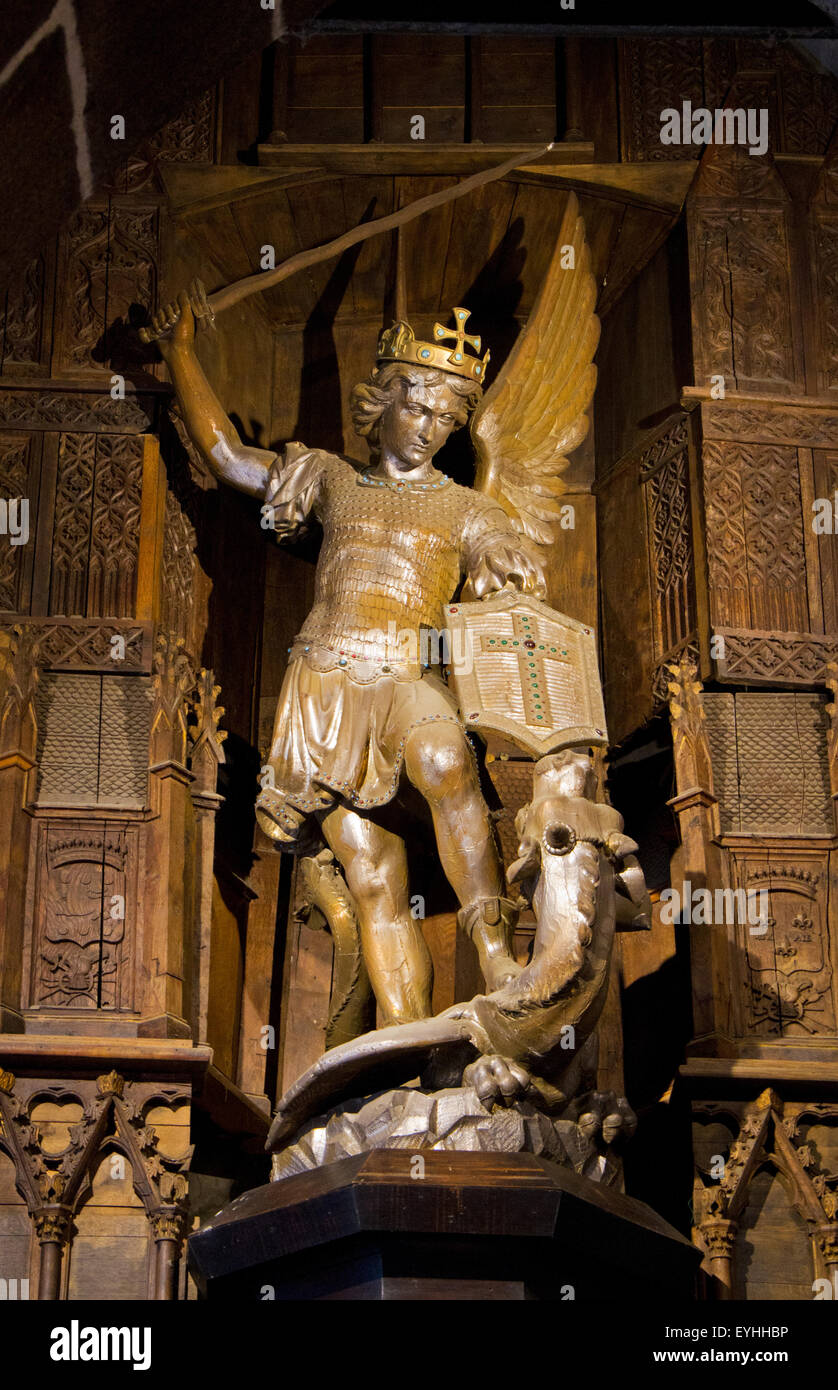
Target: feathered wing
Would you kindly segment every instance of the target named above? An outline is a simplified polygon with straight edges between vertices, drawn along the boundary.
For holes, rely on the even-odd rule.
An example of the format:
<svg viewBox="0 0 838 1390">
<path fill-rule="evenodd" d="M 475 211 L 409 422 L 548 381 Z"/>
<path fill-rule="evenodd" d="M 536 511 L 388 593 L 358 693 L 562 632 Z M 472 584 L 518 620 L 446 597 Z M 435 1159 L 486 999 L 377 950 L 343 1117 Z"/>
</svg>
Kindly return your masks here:
<svg viewBox="0 0 838 1390">
<path fill-rule="evenodd" d="M 496 499 L 510 516 L 516 529 L 540 544 L 550 544 L 562 509 L 558 500 L 564 490 L 562 475 L 572 454 L 589 430 L 588 412 L 596 385 L 596 370 L 592 360 L 598 343 L 600 324 L 594 310 L 597 293 L 584 226 L 575 195 L 571 191 L 552 260 L 530 316 L 503 367 L 472 418 L 471 433 L 477 456 L 475 489 Z M 563 268 L 568 246 L 573 248 L 573 268 Z"/>
</svg>

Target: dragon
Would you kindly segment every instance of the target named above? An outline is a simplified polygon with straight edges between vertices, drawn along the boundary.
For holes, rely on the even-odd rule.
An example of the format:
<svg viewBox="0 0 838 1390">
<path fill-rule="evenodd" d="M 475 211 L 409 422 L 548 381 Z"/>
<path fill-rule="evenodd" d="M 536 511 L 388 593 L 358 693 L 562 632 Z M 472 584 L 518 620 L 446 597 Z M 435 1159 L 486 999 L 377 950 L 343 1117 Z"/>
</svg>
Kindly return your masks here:
<svg viewBox="0 0 838 1390">
<path fill-rule="evenodd" d="M 535 765 L 532 801 L 518 813 L 519 856 L 508 871 L 509 882 L 519 884 L 533 907 L 537 923 L 532 958 L 519 976 L 501 989 L 454 1006 L 434 1018 L 372 1031 L 330 1049 L 290 1088 L 280 1102 L 265 1145 L 272 1152 L 285 1146 L 309 1118 L 349 1097 L 397 1085 L 420 1075 L 424 1085 L 472 1084 L 484 1103 L 510 1103 L 519 1095 L 551 1113 L 562 1113 L 577 1095 L 585 1077 L 595 1069 L 595 1028 L 605 1002 L 614 934 L 619 924 L 637 929 L 648 926 L 650 907 L 635 842 L 623 833 L 623 819 L 612 806 L 594 801 L 596 778 L 589 754 L 569 749 L 543 758 Z"/>
</svg>

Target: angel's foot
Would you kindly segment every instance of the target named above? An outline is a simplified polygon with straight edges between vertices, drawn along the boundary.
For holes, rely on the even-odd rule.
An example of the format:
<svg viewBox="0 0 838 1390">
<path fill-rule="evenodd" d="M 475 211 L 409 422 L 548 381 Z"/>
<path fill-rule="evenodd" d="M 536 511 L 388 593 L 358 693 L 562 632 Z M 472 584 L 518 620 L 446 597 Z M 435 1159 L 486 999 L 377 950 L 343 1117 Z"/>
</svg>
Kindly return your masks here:
<svg viewBox="0 0 838 1390">
<path fill-rule="evenodd" d="M 517 904 L 508 899 L 498 898 L 484 899 L 462 909 L 458 915 L 460 925 L 476 946 L 481 969 L 488 992 L 495 992 L 517 979 L 523 968 L 516 962 L 512 953 L 513 931 L 519 915 Z"/>
<path fill-rule="evenodd" d="M 462 1079 L 463 1085 L 474 1089 L 485 1108 L 490 1111 L 495 1103 L 508 1107 L 517 1100 L 524 1098 L 532 1090 L 532 1080 L 523 1067 L 512 1059 L 493 1054 L 481 1056 L 465 1068 Z"/>
</svg>

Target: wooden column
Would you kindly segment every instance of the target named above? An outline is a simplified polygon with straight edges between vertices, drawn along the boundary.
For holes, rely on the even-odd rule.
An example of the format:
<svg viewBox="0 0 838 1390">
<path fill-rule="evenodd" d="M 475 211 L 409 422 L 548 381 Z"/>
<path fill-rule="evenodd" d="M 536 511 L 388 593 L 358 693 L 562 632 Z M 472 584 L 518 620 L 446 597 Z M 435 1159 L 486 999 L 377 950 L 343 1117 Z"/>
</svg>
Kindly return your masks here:
<svg viewBox="0 0 838 1390">
<path fill-rule="evenodd" d="M 173 1301 L 177 1299 L 179 1253 L 182 1236 L 183 1222 L 182 1213 L 175 1208 L 160 1210 L 152 1215 L 151 1220 L 155 1243 L 155 1301 Z"/>
<path fill-rule="evenodd" d="M 146 971 L 139 1036 L 153 1037 L 190 1037 L 188 1019 L 190 1008 L 184 972 L 190 955 L 184 937 L 190 933 L 194 915 L 193 903 L 196 826 L 190 791 L 193 775 L 186 766 L 186 698 L 196 682 L 183 640 L 164 632 L 158 634 L 153 674 L 154 704 L 151 735 L 150 794 L 153 815 L 148 828 L 145 892 L 147 939 L 141 965 Z"/>
<path fill-rule="evenodd" d="M 35 1228 L 40 1243 L 41 1257 L 38 1290 L 38 1301 L 54 1301 L 59 1299 L 63 1250 L 69 1235 L 72 1218 L 72 1211 L 59 1203 L 43 1207 L 35 1213 Z"/>
<path fill-rule="evenodd" d="M 668 802 L 678 820 L 681 846 L 673 861 L 673 885 L 683 901 L 696 890 L 727 887 L 724 856 L 719 846 L 719 811 L 714 789 L 705 715 L 701 700 L 702 688 L 694 661 L 687 659 L 670 668 L 669 705 L 673 737 L 677 795 Z M 700 1051 L 709 1046 L 715 1048 L 719 1035 L 729 1028 L 729 1005 L 730 983 L 727 932 L 698 925 L 691 929 L 691 949 L 695 1048 Z"/>
<path fill-rule="evenodd" d="M 24 1031 L 21 992 L 25 920 L 24 907 L 30 824 L 25 807 L 31 791 L 30 781 L 36 762 L 37 731 L 34 699 L 38 678 L 37 662 L 40 639 L 31 627 L 16 625 L 10 631 L 0 632 L 0 1033 Z"/>
<path fill-rule="evenodd" d="M 221 687 L 214 684 L 213 672 L 203 667 L 199 674 L 195 705 L 197 726 L 193 733 L 191 756 L 192 785 L 191 798 L 195 813 L 195 917 L 193 937 L 193 1006 L 192 1019 L 197 1041 L 206 1041 L 209 1000 L 209 975 L 210 971 L 216 815 L 223 798 L 216 791 L 218 768 L 225 760 L 221 745 L 227 734 L 217 728 L 224 709 L 216 703 Z"/>
<path fill-rule="evenodd" d="M 737 1229 L 736 1221 L 721 1219 L 703 1223 L 698 1229 L 707 1249 L 706 1266 L 707 1270 L 717 1281 L 716 1289 L 718 1298 L 723 1301 L 732 1300 L 732 1258 Z"/>
<path fill-rule="evenodd" d="M 833 1221 L 815 1226 L 814 1237 L 817 1253 L 823 1265 L 824 1276 L 832 1282 L 833 1290 L 838 1289 L 838 1223 Z"/>
</svg>

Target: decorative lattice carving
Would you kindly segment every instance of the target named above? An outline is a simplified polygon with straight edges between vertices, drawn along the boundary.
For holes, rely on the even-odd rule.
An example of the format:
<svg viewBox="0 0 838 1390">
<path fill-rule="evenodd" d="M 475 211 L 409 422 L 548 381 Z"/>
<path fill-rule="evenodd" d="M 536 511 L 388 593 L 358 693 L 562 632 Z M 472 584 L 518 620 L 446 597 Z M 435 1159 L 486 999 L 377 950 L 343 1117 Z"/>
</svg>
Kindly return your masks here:
<svg viewBox="0 0 838 1390">
<path fill-rule="evenodd" d="M 136 436 L 63 434 L 60 439 L 50 593 L 50 613 L 71 615 L 129 617 L 135 608 L 142 478 L 142 441 Z"/>
<path fill-rule="evenodd" d="M 36 619 L 28 621 L 42 636 L 41 661 L 44 669 L 86 672 L 151 673 L 151 623 L 140 624 L 129 621 Z"/>
<path fill-rule="evenodd" d="M 0 386 L 0 426 L 38 430 L 68 430 L 131 433 L 139 433 L 154 428 L 157 417 L 157 396 L 150 392 L 133 394 L 127 382 L 125 399 L 114 399 L 108 391 L 48 390 L 16 389 Z"/>
<path fill-rule="evenodd" d="M 142 481 L 142 439 L 130 436 L 103 436 L 96 441 L 96 473 L 93 503 L 87 602 L 87 613 L 92 616 L 129 617 L 135 609 Z"/>
<path fill-rule="evenodd" d="M 720 625 L 714 629 L 715 635 L 724 639 L 724 656 L 716 662 L 718 679 L 732 683 L 789 684 L 813 685 L 823 683 L 829 660 L 838 653 L 838 642 L 835 638 L 803 633 L 788 633 L 744 631 Z"/>
<path fill-rule="evenodd" d="M 737 693 L 734 697 L 712 692 L 703 696 L 714 774 L 719 779 L 717 790 L 723 809 L 723 826 L 737 832 L 787 834 L 798 836 L 831 834 L 833 826 L 830 793 L 825 705 L 821 695 L 773 691 L 761 693 Z"/>
<path fill-rule="evenodd" d="M 146 678 L 44 672 L 38 692 L 39 762 L 37 800 L 41 806 L 103 805 L 139 809 L 147 803 L 148 744 L 151 715 L 150 683 Z"/>
<path fill-rule="evenodd" d="M 805 558 L 802 529 L 802 506 L 796 449 L 720 442 L 704 444 L 704 484 L 712 622 L 715 626 L 805 632 L 808 627 L 808 605 Z"/>
<path fill-rule="evenodd" d="M 658 660 L 678 649 L 695 631 L 694 563 L 690 509 L 688 448 L 686 420 L 681 420 L 644 452 L 641 469 L 645 500 L 653 603 L 654 655 Z"/>
</svg>

